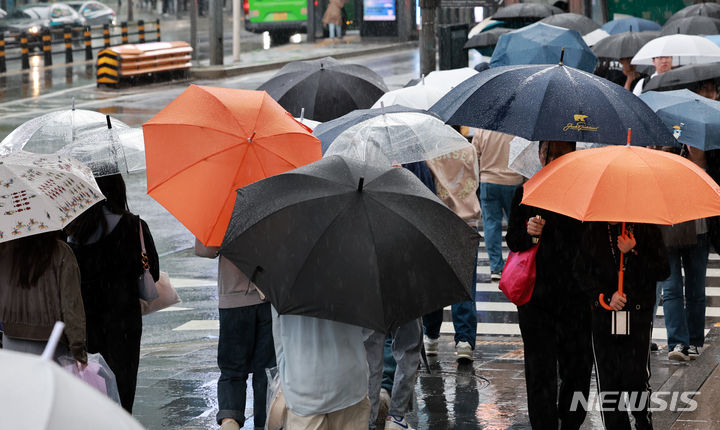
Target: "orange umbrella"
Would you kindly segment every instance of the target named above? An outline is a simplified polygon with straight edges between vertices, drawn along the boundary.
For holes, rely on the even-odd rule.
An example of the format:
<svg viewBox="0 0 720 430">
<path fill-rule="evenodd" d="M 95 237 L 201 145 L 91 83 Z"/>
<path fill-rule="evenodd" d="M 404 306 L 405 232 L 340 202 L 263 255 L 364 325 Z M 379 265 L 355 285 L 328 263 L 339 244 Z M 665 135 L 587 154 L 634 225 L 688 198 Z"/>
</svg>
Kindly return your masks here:
<svg viewBox="0 0 720 430">
<path fill-rule="evenodd" d="M 550 163 L 524 184 L 523 204 L 542 208 L 584 221 L 624 222 L 631 222 L 657 224 L 674 224 L 694 219 L 720 215 L 720 187 L 700 168 L 692 162 L 675 154 L 641 147 L 629 146 L 611 146 L 574 152 L 563 156 Z M 618 290 L 622 295 L 622 270 L 619 274 Z M 606 304 L 601 298 L 600 303 Z"/>
<path fill-rule="evenodd" d="M 148 194 L 161 204 L 207 246 L 220 246 L 229 222 L 236 196 L 236 189 L 264 178 L 288 171 L 320 159 L 322 155 L 320 141 L 312 135 L 264 91 L 255 91 L 197 86 L 193 84 L 143 126 L 146 150 L 147 178 Z"/>
</svg>

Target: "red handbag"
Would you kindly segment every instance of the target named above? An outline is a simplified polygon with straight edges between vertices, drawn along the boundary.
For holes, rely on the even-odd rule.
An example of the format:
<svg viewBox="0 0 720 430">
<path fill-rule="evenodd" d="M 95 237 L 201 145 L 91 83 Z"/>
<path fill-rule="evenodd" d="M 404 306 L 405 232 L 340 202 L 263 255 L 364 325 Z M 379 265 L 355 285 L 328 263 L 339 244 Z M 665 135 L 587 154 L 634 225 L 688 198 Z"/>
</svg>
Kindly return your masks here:
<svg viewBox="0 0 720 430">
<path fill-rule="evenodd" d="M 536 277 L 536 256 L 539 243 L 524 251 L 510 253 L 506 261 L 499 284 L 499 288 L 511 302 L 518 306 L 526 304 L 530 299 L 534 289 Z"/>
</svg>

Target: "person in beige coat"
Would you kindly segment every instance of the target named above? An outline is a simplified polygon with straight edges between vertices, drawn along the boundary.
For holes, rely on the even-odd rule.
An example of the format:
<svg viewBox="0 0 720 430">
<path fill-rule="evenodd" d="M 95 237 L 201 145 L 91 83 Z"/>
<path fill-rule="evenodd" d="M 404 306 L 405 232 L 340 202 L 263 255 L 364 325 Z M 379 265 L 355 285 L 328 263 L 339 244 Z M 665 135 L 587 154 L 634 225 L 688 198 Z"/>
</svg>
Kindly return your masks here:
<svg viewBox="0 0 720 430">
<path fill-rule="evenodd" d="M 329 36 L 331 38 L 342 38 L 342 9 L 347 2 L 347 0 L 330 0 L 327 8 L 322 18 L 322 24 L 328 26 Z"/>
</svg>

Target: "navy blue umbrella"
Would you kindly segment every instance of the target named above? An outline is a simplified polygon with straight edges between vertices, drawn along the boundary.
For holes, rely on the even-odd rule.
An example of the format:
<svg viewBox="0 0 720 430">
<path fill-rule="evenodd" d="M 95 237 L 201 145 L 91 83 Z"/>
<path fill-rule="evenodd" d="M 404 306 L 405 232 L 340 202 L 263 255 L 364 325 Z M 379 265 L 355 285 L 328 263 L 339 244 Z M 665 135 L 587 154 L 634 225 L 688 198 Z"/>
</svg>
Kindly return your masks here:
<svg viewBox="0 0 720 430">
<path fill-rule="evenodd" d="M 560 52 L 565 48 L 564 63 L 588 72 L 593 72 L 598 60 L 577 31 L 562 28 L 542 23 L 536 23 L 526 27 L 500 36 L 492 56 L 491 67 L 527 64 L 557 64 L 560 59 Z"/>
<path fill-rule="evenodd" d="M 661 29 L 660 25 L 653 21 L 645 19 L 633 17 L 610 20 L 600 28 L 611 34 L 616 34 L 625 32 L 660 31 Z"/>
<path fill-rule="evenodd" d="M 686 89 L 660 92 L 650 91 L 643 93 L 640 97 L 664 122 L 668 130 L 672 131 L 678 142 L 706 151 L 720 148 L 720 102 L 703 97 Z"/>
<path fill-rule="evenodd" d="M 674 138 L 657 115 L 644 103 L 629 91 L 600 77 L 561 64 L 553 65 L 508 66 L 490 69 L 468 79 L 456 87 L 429 109 L 451 125 L 464 125 L 498 131 L 532 140 L 551 140 L 588 142 L 610 144 L 625 144 L 628 128 L 632 129 L 633 144 L 642 146 L 655 145 L 676 145 Z"/>
</svg>

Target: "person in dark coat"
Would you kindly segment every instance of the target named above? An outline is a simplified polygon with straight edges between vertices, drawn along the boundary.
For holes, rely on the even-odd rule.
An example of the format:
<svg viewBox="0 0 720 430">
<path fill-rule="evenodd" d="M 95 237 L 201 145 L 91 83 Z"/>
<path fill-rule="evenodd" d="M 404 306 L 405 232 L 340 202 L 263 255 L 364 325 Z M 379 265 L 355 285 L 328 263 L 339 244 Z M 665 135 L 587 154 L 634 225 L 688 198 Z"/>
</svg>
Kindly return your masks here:
<svg viewBox="0 0 720 430">
<path fill-rule="evenodd" d="M 577 391 L 588 398 L 592 366 L 590 312 L 587 295 L 581 290 L 573 271 L 582 233 L 582 225 L 580 221 L 545 210 L 520 204 L 523 196 L 523 187 L 519 187 L 513 199 L 506 237 L 506 241 L 510 250 L 515 252 L 527 250 L 534 244 L 533 237 L 539 237 L 539 246 L 536 257 L 536 280 L 533 293 L 528 303 L 518 307 L 519 324 L 523 340 L 528 410 L 531 427 L 537 429 L 579 429 L 588 413 L 582 408 L 571 408 L 572 399 Z M 540 143 L 539 157 L 543 165 L 575 149 L 575 142 L 544 141 Z"/>
<path fill-rule="evenodd" d="M 97 204 L 80 216 L 67 227 L 68 241 L 74 252 L 81 272 L 81 288 L 86 317 L 88 352 L 101 353 L 116 377 L 122 407 L 131 414 L 134 401 L 139 361 L 142 322 L 138 281 L 144 270 L 141 254 L 140 233 L 141 224 L 151 275 L 156 282 L 159 278 L 159 262 L 153 239 L 146 223 L 128 210 L 124 180 L 120 174 L 95 178 L 106 200 Z"/>
<path fill-rule="evenodd" d="M 602 401 L 602 411 L 604 426 L 609 429 L 630 429 L 628 410 L 634 415 L 637 429 L 653 429 L 650 408 L 650 369 L 649 364 L 655 300 L 656 282 L 666 279 L 670 274 L 670 266 L 660 230 L 657 226 L 648 224 L 626 224 L 626 232 L 622 236 L 620 223 L 594 222 L 589 224 L 583 236 L 580 256 L 576 262 L 576 274 L 582 281 L 582 285 L 592 299 L 592 337 L 598 393 Z M 621 252 L 623 256 L 624 275 L 622 296 L 618 291 L 618 276 Z M 608 311 L 600 305 L 599 296 L 602 292 L 606 304 L 617 312 Z M 625 407 L 623 398 L 625 394 L 617 393 L 627 393 L 630 408 Z M 613 331 L 613 320 L 616 326 Z"/>
</svg>

